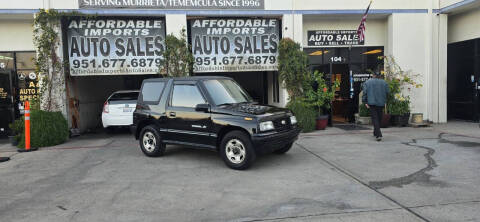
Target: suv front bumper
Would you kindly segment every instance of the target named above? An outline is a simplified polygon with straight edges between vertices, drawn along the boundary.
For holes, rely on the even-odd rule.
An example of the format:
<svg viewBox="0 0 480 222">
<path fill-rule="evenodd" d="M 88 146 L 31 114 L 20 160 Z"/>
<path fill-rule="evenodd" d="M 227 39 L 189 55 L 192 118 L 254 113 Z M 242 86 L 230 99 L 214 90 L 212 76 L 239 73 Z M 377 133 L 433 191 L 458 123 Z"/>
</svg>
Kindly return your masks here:
<svg viewBox="0 0 480 222">
<path fill-rule="evenodd" d="M 282 148 L 288 144 L 292 143 L 298 139 L 298 136 L 302 129 L 298 127 L 287 131 L 270 133 L 258 134 L 252 135 L 252 142 L 257 152 L 264 153 L 274 152 L 275 151 Z"/>
</svg>

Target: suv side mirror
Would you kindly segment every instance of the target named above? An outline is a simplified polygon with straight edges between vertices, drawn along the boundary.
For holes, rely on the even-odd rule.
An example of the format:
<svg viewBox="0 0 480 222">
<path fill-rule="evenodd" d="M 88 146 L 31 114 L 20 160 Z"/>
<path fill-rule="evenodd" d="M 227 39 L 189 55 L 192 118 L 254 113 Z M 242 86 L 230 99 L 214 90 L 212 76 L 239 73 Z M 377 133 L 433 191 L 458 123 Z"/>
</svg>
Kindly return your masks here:
<svg viewBox="0 0 480 222">
<path fill-rule="evenodd" d="M 197 104 L 195 108 L 195 111 L 204 112 L 209 112 L 210 109 L 210 105 L 208 104 Z"/>
</svg>

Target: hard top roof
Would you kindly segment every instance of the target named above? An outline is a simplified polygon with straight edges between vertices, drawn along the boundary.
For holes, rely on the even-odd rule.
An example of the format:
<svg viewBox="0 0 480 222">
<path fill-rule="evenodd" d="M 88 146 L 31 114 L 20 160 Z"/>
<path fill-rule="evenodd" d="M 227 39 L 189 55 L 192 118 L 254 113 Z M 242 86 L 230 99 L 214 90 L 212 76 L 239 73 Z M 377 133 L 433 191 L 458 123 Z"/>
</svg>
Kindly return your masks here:
<svg viewBox="0 0 480 222">
<path fill-rule="evenodd" d="M 186 77 L 173 77 L 155 78 L 145 79 L 144 82 L 154 81 L 165 80 L 174 80 L 193 81 L 203 80 L 216 79 L 231 79 L 230 77 L 222 76 L 190 76 Z"/>
</svg>

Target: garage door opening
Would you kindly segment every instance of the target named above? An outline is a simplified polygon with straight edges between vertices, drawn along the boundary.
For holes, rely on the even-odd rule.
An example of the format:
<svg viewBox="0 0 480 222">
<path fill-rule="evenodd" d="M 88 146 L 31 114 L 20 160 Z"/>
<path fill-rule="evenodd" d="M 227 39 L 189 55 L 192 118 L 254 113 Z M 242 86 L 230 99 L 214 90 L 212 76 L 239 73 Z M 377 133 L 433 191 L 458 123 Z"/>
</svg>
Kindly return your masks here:
<svg viewBox="0 0 480 222">
<path fill-rule="evenodd" d="M 194 75 L 199 76 L 224 76 L 229 77 L 233 79 L 251 96 L 253 100 L 259 104 L 268 104 L 268 91 L 267 72 L 235 72 L 233 73 L 199 73 Z"/>
<path fill-rule="evenodd" d="M 82 133 L 92 131 L 103 128 L 101 120 L 101 116 L 104 103 L 111 94 L 117 91 L 130 90 L 139 90 L 144 79 L 159 77 L 156 75 L 124 75 L 120 76 L 97 76 L 75 77 L 70 77 L 68 81 L 67 81 L 69 93 L 69 116 L 72 126 L 72 128 L 77 129 Z"/>
</svg>

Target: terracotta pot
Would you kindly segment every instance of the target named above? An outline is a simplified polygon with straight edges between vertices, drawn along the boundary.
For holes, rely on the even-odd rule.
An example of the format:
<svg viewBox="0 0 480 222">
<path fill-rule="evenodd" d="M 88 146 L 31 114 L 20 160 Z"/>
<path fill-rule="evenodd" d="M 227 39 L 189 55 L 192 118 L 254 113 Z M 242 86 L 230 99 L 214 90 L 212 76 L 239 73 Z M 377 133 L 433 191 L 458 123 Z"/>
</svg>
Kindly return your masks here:
<svg viewBox="0 0 480 222">
<path fill-rule="evenodd" d="M 382 120 L 380 126 L 381 124 L 381 128 L 388 128 L 390 125 L 390 121 L 391 115 L 389 114 L 384 113 L 382 117 Z"/>
<path fill-rule="evenodd" d="M 320 115 L 322 116 L 318 116 L 316 120 L 316 129 L 319 130 L 325 130 L 328 123 L 328 117 L 330 116 L 326 115 Z"/>
</svg>

